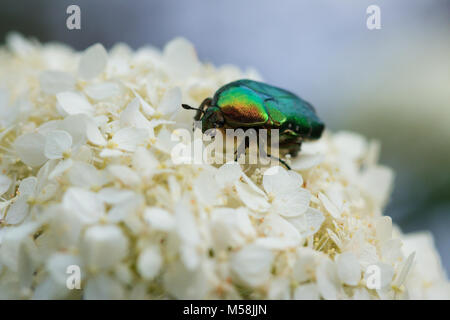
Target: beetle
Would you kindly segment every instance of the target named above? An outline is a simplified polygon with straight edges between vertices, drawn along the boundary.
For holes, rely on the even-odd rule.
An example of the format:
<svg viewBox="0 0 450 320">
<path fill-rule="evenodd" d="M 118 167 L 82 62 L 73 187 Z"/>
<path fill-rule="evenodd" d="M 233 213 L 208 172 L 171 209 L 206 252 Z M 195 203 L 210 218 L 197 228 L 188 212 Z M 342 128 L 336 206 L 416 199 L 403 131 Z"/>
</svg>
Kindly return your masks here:
<svg viewBox="0 0 450 320">
<path fill-rule="evenodd" d="M 242 79 L 227 84 L 218 89 L 212 98 L 205 98 L 198 109 L 182 103 L 184 109 L 197 110 L 194 120 L 202 122 L 202 132 L 215 128 L 228 128 L 245 130 L 249 128 L 260 129 L 268 129 L 269 134 L 271 129 L 279 129 L 279 146 L 292 156 L 296 156 L 300 150 L 302 141 L 309 140 L 316 140 L 320 138 L 325 127 L 324 123 L 318 117 L 314 108 L 309 102 L 286 90 L 261 82 L 246 79 Z M 278 159 L 289 169 L 288 165 L 282 160 Z"/>
</svg>

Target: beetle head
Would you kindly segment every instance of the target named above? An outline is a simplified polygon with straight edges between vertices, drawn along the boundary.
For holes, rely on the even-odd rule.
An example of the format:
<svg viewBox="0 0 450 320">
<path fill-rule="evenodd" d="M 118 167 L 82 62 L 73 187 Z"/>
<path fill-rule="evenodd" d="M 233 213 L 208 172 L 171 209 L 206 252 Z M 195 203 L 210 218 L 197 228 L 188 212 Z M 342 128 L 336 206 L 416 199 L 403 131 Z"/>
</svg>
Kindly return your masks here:
<svg viewBox="0 0 450 320">
<path fill-rule="evenodd" d="M 209 129 L 220 128 L 224 126 L 225 125 L 225 121 L 224 117 L 220 108 L 216 106 L 212 106 L 207 108 L 203 115 L 200 119 L 202 122 L 202 131 L 204 132 Z"/>
</svg>

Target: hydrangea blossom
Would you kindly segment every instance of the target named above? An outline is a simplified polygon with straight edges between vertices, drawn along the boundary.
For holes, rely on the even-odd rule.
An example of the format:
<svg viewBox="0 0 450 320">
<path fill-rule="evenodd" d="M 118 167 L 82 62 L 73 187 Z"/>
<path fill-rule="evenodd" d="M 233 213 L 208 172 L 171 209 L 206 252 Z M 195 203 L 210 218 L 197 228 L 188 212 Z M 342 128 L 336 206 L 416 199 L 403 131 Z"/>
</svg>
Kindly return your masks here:
<svg viewBox="0 0 450 320">
<path fill-rule="evenodd" d="M 186 39 L 176 38 L 161 50 L 148 46 L 135 51 L 122 44 L 115 46 L 108 52 L 98 43 L 78 53 L 60 44 L 43 45 L 11 33 L 0 53 L 0 298 L 49 299 L 162 299 L 166 298 L 269 299 L 449 299 L 450 287 L 429 233 L 403 235 L 382 212 L 392 187 L 393 172 L 377 163 L 379 145 L 351 132 L 325 133 L 321 140 L 304 144 L 298 158 L 288 160 L 293 169 L 289 171 L 279 166 L 270 167 L 241 165 L 235 162 L 219 165 L 174 163 L 171 158 L 171 132 L 179 128 L 192 128 L 192 114 L 180 108 L 181 102 L 195 106 L 225 83 L 241 78 L 260 79 L 254 70 L 243 72 L 233 66 L 217 67 L 199 62 L 194 47 Z M 70 289 L 67 284 L 69 266 L 79 266 L 80 289 Z"/>
</svg>

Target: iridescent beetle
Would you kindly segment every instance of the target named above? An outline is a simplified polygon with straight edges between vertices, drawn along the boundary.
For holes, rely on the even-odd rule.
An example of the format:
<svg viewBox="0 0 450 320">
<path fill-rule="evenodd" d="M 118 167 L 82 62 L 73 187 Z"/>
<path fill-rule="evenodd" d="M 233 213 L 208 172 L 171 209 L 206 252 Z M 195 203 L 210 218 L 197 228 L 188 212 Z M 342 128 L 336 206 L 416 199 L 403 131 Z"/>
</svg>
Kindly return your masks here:
<svg viewBox="0 0 450 320">
<path fill-rule="evenodd" d="M 202 133 L 211 128 L 256 129 L 263 128 L 268 130 L 279 129 L 279 146 L 292 156 L 297 156 L 303 140 L 315 140 L 320 138 L 324 129 L 324 124 L 318 117 L 312 105 L 290 92 L 264 83 L 246 79 L 242 79 L 225 85 L 216 91 L 213 98 L 206 98 L 201 104 L 199 108 L 193 108 L 183 103 L 182 108 L 197 110 L 194 120 L 202 122 Z M 279 159 L 285 166 L 290 168 L 285 162 Z"/>
</svg>

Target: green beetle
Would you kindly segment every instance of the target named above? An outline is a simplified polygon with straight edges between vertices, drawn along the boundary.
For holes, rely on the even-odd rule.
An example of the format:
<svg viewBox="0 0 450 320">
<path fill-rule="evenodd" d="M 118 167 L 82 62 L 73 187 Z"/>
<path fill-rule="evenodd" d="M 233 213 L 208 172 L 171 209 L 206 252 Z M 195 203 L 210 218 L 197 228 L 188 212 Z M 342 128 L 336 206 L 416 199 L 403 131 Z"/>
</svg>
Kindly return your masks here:
<svg viewBox="0 0 450 320">
<path fill-rule="evenodd" d="M 312 105 L 289 91 L 257 81 L 242 79 L 227 84 L 218 89 L 212 98 L 206 98 L 201 104 L 199 108 L 193 108 L 185 104 L 181 105 L 183 108 L 197 110 L 194 120 L 202 122 L 202 132 L 214 128 L 222 128 L 245 129 L 252 128 L 257 129 L 261 128 L 268 129 L 268 133 L 272 129 L 279 129 L 279 146 L 293 156 L 297 156 L 303 140 L 315 140 L 320 138 L 324 129 L 324 124 L 317 115 Z"/>
</svg>

